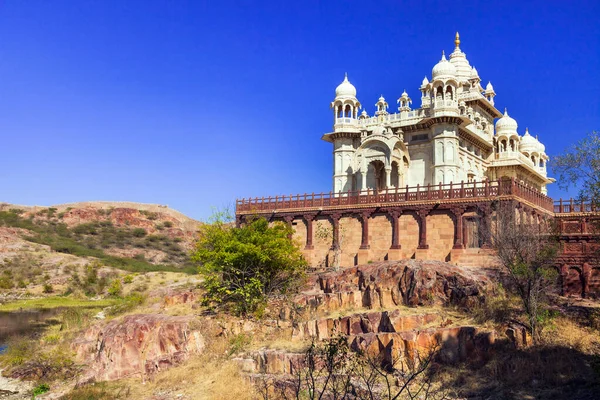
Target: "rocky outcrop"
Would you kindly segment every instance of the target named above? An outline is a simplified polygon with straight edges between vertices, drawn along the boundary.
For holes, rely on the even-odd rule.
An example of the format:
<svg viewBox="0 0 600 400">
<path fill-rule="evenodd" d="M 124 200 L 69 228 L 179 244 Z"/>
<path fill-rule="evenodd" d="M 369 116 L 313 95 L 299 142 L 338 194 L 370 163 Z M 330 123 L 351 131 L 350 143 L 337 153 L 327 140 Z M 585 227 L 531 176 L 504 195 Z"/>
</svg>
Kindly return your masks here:
<svg viewBox="0 0 600 400">
<path fill-rule="evenodd" d="M 389 308 L 401 305 L 415 306 L 436 304 L 470 306 L 481 302 L 486 294 L 493 286 L 490 277 L 480 269 L 458 267 L 441 261 L 410 260 L 388 261 L 353 267 L 337 271 L 318 274 L 312 276 L 302 294 L 295 299 L 295 303 L 311 311 L 318 310 L 328 312 L 340 309 L 361 307 L 372 308 Z"/>
<path fill-rule="evenodd" d="M 467 361 L 473 364 L 486 361 L 491 356 L 496 337 L 495 331 L 486 330 L 473 327 L 454 327 L 452 328 L 432 328 L 408 331 L 380 333 L 364 333 L 346 336 L 351 350 L 363 352 L 384 364 L 393 365 L 399 369 L 405 368 L 416 365 L 421 361 L 431 356 L 440 362 L 450 364 Z M 278 350 L 263 350 L 254 353 L 247 357 L 240 357 L 236 360 L 244 372 L 257 374 L 296 374 L 299 369 L 304 367 L 305 357 L 304 353 L 297 353 Z"/>
<path fill-rule="evenodd" d="M 158 314 L 143 314 L 139 315 L 130 315 L 118 320 L 114 320 L 104 325 L 97 325 L 89 328 L 81 338 L 73 343 L 72 347 L 76 354 L 79 361 L 85 364 L 87 369 L 84 374 L 84 381 L 101 381 L 112 380 L 135 376 L 143 378 L 188 359 L 191 354 L 202 352 L 205 346 L 204 338 L 193 326 L 194 317 L 188 316 L 170 316 Z"/>
<path fill-rule="evenodd" d="M 335 318 L 324 318 L 315 320 L 303 321 L 297 322 L 294 326 L 292 337 L 295 340 L 303 340 L 313 338 L 318 340 L 322 340 L 340 335 L 357 335 L 367 333 L 379 333 L 408 331 L 423 327 L 436 321 L 439 321 L 440 317 L 438 313 L 403 315 L 400 310 L 389 311 L 361 313 Z"/>
</svg>

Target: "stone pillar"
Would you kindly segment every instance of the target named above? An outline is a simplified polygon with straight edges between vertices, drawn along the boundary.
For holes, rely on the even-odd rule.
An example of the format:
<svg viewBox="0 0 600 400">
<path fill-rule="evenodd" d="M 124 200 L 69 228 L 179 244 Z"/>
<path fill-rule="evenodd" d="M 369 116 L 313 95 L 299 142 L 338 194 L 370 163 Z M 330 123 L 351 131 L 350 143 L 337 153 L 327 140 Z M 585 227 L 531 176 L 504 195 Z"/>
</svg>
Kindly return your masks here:
<svg viewBox="0 0 600 400">
<path fill-rule="evenodd" d="M 391 186 L 391 174 L 392 168 L 390 167 L 386 167 L 385 170 L 386 188 L 387 189 L 389 189 Z"/>
<path fill-rule="evenodd" d="M 244 217 L 237 215 L 235 217 L 235 224 L 236 228 L 240 228 L 242 224 L 242 218 Z"/>
<path fill-rule="evenodd" d="M 481 213 L 481 224 L 483 235 L 483 243 L 481 247 L 483 249 L 488 249 L 492 248 L 490 227 L 491 227 L 490 218 L 491 220 L 491 211 L 492 213 L 491 207 L 489 203 L 487 203 L 478 205 L 479 209 Z"/>
<path fill-rule="evenodd" d="M 313 240 L 313 224 L 314 218 L 317 216 L 314 214 L 305 214 L 303 217 L 306 223 L 307 227 L 307 232 L 305 250 L 310 250 L 314 249 Z"/>
<path fill-rule="evenodd" d="M 367 171 L 363 171 L 365 172 L 361 172 L 361 190 L 363 191 L 367 189 Z"/>
<path fill-rule="evenodd" d="M 463 216 L 465 209 L 461 207 L 457 207 L 452 209 L 451 210 L 455 218 L 455 239 L 453 249 L 465 249 L 464 243 L 463 230 Z"/>
<path fill-rule="evenodd" d="M 362 237 L 360 249 L 368 249 L 370 248 L 369 241 L 369 220 L 370 216 L 372 213 L 372 211 L 363 211 L 362 213 L 361 211 L 362 233 Z"/>
<path fill-rule="evenodd" d="M 292 228 L 292 222 L 294 218 L 294 217 L 290 215 L 287 215 L 283 217 L 283 218 L 285 222 L 288 226 L 291 230 Z M 293 236 L 293 232 L 288 234 L 288 238 L 291 240 Z"/>
<path fill-rule="evenodd" d="M 429 207 L 428 208 L 420 209 L 417 212 L 419 220 L 419 240 L 418 249 L 428 249 L 429 247 L 427 243 L 426 236 L 426 228 L 427 230 L 426 218 L 430 211 Z"/>
<path fill-rule="evenodd" d="M 563 264 L 560 268 L 561 288 L 561 295 L 565 297 L 568 293 L 567 287 L 568 273 L 568 266 L 567 264 Z"/>
<path fill-rule="evenodd" d="M 394 261 L 402 259 L 400 239 L 399 224 L 399 219 L 402 213 L 402 210 L 393 209 L 395 210 L 388 210 L 388 215 L 390 216 L 392 225 L 392 243 L 389 251 L 388 252 L 388 259 Z"/>
<path fill-rule="evenodd" d="M 586 298 L 590 292 L 590 288 L 589 285 L 591 277 L 592 269 L 589 263 L 584 263 L 582 266 L 582 298 Z"/>
<path fill-rule="evenodd" d="M 340 248 L 339 241 L 339 219 L 341 218 L 341 214 L 338 213 L 330 215 L 333 231 L 333 238 L 332 243 L 331 250 L 337 250 Z"/>
<path fill-rule="evenodd" d="M 369 220 L 371 213 L 372 215 L 373 210 L 363 210 L 360 214 L 360 216 L 362 227 L 361 244 L 357 254 L 357 261 L 358 265 L 362 265 L 366 264 L 370 261 L 370 257 L 369 230 Z"/>
</svg>

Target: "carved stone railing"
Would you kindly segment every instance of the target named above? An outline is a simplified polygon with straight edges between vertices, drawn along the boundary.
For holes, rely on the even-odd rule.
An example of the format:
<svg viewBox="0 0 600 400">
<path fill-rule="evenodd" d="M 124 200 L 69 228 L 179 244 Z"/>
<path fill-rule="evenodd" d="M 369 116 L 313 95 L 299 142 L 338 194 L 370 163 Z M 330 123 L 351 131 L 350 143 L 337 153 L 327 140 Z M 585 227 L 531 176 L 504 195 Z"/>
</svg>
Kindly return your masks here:
<svg viewBox="0 0 600 400">
<path fill-rule="evenodd" d="M 597 203 L 587 200 L 576 200 L 572 198 L 568 200 L 561 199 L 554 202 L 554 211 L 556 214 L 579 213 L 595 213 L 600 212 L 600 210 Z"/>
<path fill-rule="evenodd" d="M 236 200 L 236 213 L 283 211 L 287 209 L 360 206 L 389 204 L 410 202 L 415 203 L 424 202 L 422 203 L 449 201 L 491 200 L 500 196 L 514 196 L 550 212 L 554 210 L 552 199 L 532 188 L 526 186 L 514 180 L 508 180 L 455 183 L 397 188 L 391 188 L 378 191 L 370 189 L 361 191 L 318 193 L 249 198 Z"/>
</svg>

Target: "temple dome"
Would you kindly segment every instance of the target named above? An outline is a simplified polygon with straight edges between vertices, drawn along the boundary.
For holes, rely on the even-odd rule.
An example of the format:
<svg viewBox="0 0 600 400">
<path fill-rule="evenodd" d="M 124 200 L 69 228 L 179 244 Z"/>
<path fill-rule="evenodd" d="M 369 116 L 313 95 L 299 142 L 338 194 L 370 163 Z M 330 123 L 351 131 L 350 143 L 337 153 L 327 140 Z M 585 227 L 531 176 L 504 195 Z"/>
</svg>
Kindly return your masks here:
<svg viewBox="0 0 600 400">
<path fill-rule="evenodd" d="M 335 91 L 336 93 L 336 98 L 339 97 L 356 97 L 356 89 L 349 81 L 346 74 L 343 82 L 339 85 L 337 87 Z"/>
<path fill-rule="evenodd" d="M 515 119 L 511 118 L 508 114 L 506 108 L 504 114 L 495 124 L 496 130 L 496 134 L 505 133 L 516 133 L 517 131 L 518 125 Z"/>
<path fill-rule="evenodd" d="M 432 72 L 432 79 L 435 79 L 443 77 L 456 77 L 456 70 L 455 66 L 448 62 L 444 54 L 444 52 L 440 61 L 433 67 Z"/>
<path fill-rule="evenodd" d="M 529 133 L 528 129 L 526 129 L 525 133 L 523 136 L 520 141 L 519 148 L 521 152 L 529 153 L 530 154 L 535 152 L 539 152 L 539 141 L 535 138 Z"/>
</svg>

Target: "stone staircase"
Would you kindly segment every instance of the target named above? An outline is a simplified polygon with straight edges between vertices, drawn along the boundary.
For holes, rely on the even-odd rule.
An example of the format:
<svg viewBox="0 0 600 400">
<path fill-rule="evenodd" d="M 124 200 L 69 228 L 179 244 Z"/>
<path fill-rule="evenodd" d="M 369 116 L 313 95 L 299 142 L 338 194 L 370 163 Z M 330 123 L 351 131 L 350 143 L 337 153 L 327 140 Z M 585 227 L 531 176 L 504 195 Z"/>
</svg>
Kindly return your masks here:
<svg viewBox="0 0 600 400">
<path fill-rule="evenodd" d="M 378 357 L 385 362 L 393 360 L 403 365 L 415 365 L 419 357 L 436 350 L 439 362 L 452 363 L 469 360 L 485 361 L 490 353 L 497 334 L 493 331 L 453 323 L 439 307 L 451 305 L 467 307 L 480 303 L 493 286 L 491 279 L 478 269 L 457 267 L 447 263 L 431 261 L 404 260 L 393 262 L 382 262 L 312 275 L 303 291 L 295 298 L 293 310 L 283 307 L 278 314 L 293 321 L 290 341 L 304 343 L 308 347 L 313 340 L 319 341 L 343 336 L 347 341 L 350 349 Z M 243 371 L 255 377 L 261 375 L 288 377 L 303 367 L 304 353 L 288 351 L 284 349 L 264 349 L 240 356 L 237 360 Z"/>
</svg>

